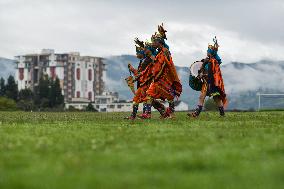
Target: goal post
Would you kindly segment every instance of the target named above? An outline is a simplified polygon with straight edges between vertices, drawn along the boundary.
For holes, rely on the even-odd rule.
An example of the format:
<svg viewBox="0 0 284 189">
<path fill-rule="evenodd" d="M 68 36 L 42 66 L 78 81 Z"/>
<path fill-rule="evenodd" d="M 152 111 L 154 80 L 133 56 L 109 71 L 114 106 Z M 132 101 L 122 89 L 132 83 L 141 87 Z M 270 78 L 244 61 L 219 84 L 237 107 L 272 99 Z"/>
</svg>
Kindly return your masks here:
<svg viewBox="0 0 284 189">
<path fill-rule="evenodd" d="M 281 94 L 273 93 L 275 94 L 263 93 L 258 93 L 256 94 L 258 98 L 258 111 L 260 111 L 262 107 L 261 101 L 262 102 L 264 98 L 268 99 L 266 98 L 273 99 L 284 99 L 284 95 L 283 93 Z M 283 103 L 283 107 L 280 109 L 284 109 L 284 100 Z M 273 108 L 277 109 L 278 107 L 275 108 L 274 106 Z M 280 102 L 279 102 L 280 104 L 282 103 Z"/>
</svg>

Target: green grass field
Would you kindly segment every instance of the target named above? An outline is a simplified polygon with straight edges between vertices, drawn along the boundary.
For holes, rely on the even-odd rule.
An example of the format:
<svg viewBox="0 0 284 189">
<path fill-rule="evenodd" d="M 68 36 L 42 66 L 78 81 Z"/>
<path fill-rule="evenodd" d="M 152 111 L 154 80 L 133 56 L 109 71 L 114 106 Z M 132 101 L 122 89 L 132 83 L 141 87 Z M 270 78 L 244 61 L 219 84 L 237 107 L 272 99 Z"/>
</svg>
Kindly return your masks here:
<svg viewBox="0 0 284 189">
<path fill-rule="evenodd" d="M 249 188 L 278 189 L 284 187 L 284 112 L 227 113 L 226 118 L 219 118 L 217 113 L 203 113 L 199 119 L 188 119 L 185 113 L 177 113 L 176 120 L 159 120 L 157 113 L 152 120 L 137 120 L 133 122 L 121 119 L 127 114 L 119 113 L 45 113 L 0 112 L 0 188 L 30 189 L 97 188 L 186 188 L 237 188 L 244 189 Z"/>
</svg>

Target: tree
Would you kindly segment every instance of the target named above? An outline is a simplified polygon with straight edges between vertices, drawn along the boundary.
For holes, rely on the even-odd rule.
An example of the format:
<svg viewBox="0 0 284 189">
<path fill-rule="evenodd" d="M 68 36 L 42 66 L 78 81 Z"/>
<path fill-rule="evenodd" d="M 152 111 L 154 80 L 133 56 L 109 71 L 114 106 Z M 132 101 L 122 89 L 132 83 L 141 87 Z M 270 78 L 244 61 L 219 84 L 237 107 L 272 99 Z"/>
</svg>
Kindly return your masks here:
<svg viewBox="0 0 284 189">
<path fill-rule="evenodd" d="M 64 104 L 64 96 L 62 94 L 62 90 L 60 86 L 60 82 L 58 77 L 57 76 L 54 84 L 54 88 L 56 99 L 55 103 L 58 107 L 59 106 Z"/>
<path fill-rule="evenodd" d="M 0 96 L 4 96 L 5 94 L 6 88 L 5 84 L 5 80 L 1 77 L 0 82 Z"/>
<path fill-rule="evenodd" d="M 34 103 L 33 100 L 19 100 L 17 103 L 18 110 L 19 109 L 25 111 L 30 111 L 35 109 Z"/>
<path fill-rule="evenodd" d="M 34 97 L 33 92 L 29 89 L 24 89 L 19 92 L 19 93 L 17 105 L 18 108 L 25 111 L 30 111 L 34 109 L 35 108 L 34 105 Z"/>
<path fill-rule="evenodd" d="M 5 88 L 5 95 L 6 97 L 14 100 L 17 101 L 18 97 L 18 87 L 13 76 L 10 75 L 8 78 L 6 87 Z"/>
<path fill-rule="evenodd" d="M 49 108 L 50 107 L 50 103 L 49 99 L 45 98 L 42 98 L 39 105 L 41 109 L 42 108 L 45 109 L 45 108 Z"/>
<path fill-rule="evenodd" d="M 218 110 L 218 107 L 214 100 L 215 99 L 209 98 L 210 99 L 206 100 L 204 107 L 205 109 L 209 111 L 213 111 Z"/>
<path fill-rule="evenodd" d="M 62 91 L 60 86 L 60 82 L 57 76 L 55 80 L 51 80 L 50 83 L 49 97 L 50 103 L 50 107 L 53 108 L 51 107 L 56 107 L 60 106 L 64 104 L 64 96 L 62 95 Z"/>
<path fill-rule="evenodd" d="M 33 96 L 33 92 L 29 89 L 23 89 L 19 91 L 18 99 L 21 100 L 32 100 L 34 95 Z"/>
<path fill-rule="evenodd" d="M 60 81 L 56 76 L 56 79 L 54 80 L 50 78 L 46 75 L 44 75 L 40 78 L 38 87 L 35 90 L 35 95 L 34 100 L 36 105 L 40 108 L 55 108 L 62 107 L 62 106 L 64 103 L 64 96 L 62 95 L 62 91 L 60 85 Z"/>
<path fill-rule="evenodd" d="M 86 108 L 86 111 L 91 112 L 97 112 L 97 111 L 94 107 L 92 103 L 90 102 Z"/>
<path fill-rule="evenodd" d="M 47 75 L 42 75 L 39 80 L 39 83 L 37 87 L 35 88 L 34 93 L 34 101 L 35 105 L 39 108 L 46 108 L 50 107 L 49 101 L 50 91 L 50 81 Z"/>
<path fill-rule="evenodd" d="M 42 75 L 39 81 L 38 90 L 39 99 L 48 98 L 49 96 L 50 81 L 47 75 Z"/>
<path fill-rule="evenodd" d="M 50 80 L 50 85 L 48 97 L 49 103 L 49 107 L 51 108 L 56 106 L 56 99 L 55 86 L 55 82 L 52 80 Z"/>
</svg>

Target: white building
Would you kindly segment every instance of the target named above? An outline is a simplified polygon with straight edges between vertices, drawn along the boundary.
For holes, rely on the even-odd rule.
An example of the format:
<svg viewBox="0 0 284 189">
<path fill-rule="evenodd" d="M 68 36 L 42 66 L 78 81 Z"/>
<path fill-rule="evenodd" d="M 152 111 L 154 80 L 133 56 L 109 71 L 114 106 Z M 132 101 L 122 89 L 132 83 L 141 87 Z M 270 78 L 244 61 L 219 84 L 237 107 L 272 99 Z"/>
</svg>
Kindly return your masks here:
<svg viewBox="0 0 284 189">
<path fill-rule="evenodd" d="M 100 112 L 128 112 L 132 111 L 132 102 L 122 101 L 124 100 L 119 100 L 118 93 L 108 92 L 103 92 L 103 94 L 101 95 L 96 95 L 95 97 L 95 101 L 93 102 L 91 102 L 95 109 L 99 111 Z M 68 109 L 72 106 L 77 109 L 81 110 L 86 108 L 90 102 L 91 101 L 85 101 L 85 102 L 81 99 L 78 101 L 75 100 L 77 99 L 73 99 L 72 102 L 66 103 L 65 106 Z"/>
<path fill-rule="evenodd" d="M 189 111 L 189 106 L 186 102 L 179 100 L 177 101 L 175 101 L 175 111 Z M 166 102 L 163 103 L 167 108 L 168 104 L 167 102 Z"/>
<path fill-rule="evenodd" d="M 132 102 L 130 101 L 119 100 L 118 93 L 109 92 L 105 92 L 101 95 L 95 96 L 95 101 L 91 103 L 97 111 L 101 112 L 131 112 L 132 110 Z M 83 102 L 82 99 L 80 101 L 76 101 L 75 99 L 71 102 L 66 104 L 66 108 L 69 109 L 70 105 L 77 109 L 81 110 L 86 108 L 90 102 L 88 101 Z M 188 104 L 182 101 L 176 101 L 175 104 L 175 110 L 178 111 L 188 111 L 189 109 Z M 140 113 L 142 110 L 143 106 L 144 105 L 140 104 L 139 109 Z M 161 102 L 167 107 L 168 107 L 168 103 L 166 102 Z M 152 111 L 157 111 L 156 109 L 152 108 Z"/>
<path fill-rule="evenodd" d="M 53 49 L 44 49 L 38 54 L 29 54 L 18 56 L 16 57 L 17 67 L 16 76 L 15 78 L 18 85 L 18 90 L 29 88 L 33 91 L 38 84 L 39 84 L 39 80 L 43 75 L 47 75 L 51 78 L 55 79 L 57 76 L 59 79 L 63 94 L 66 102 L 79 101 L 85 102 L 86 100 L 94 102 L 96 95 L 101 95 L 104 90 L 104 85 L 103 77 L 105 74 L 105 65 L 103 62 L 103 58 L 97 57 L 86 56 L 82 56 L 77 52 L 59 54 L 55 53 Z"/>
</svg>

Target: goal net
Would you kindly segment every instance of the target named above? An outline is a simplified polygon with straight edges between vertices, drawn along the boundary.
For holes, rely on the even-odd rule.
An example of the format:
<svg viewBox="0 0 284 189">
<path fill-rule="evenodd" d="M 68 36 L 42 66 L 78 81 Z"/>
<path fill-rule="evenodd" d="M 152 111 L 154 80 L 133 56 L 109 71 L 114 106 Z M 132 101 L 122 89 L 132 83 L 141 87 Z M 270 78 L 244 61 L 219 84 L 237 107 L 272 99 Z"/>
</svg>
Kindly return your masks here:
<svg viewBox="0 0 284 189">
<path fill-rule="evenodd" d="M 284 110 L 284 94 L 265 94 L 259 93 L 257 94 L 258 100 L 258 110 Z"/>
</svg>

